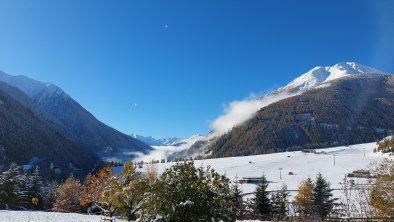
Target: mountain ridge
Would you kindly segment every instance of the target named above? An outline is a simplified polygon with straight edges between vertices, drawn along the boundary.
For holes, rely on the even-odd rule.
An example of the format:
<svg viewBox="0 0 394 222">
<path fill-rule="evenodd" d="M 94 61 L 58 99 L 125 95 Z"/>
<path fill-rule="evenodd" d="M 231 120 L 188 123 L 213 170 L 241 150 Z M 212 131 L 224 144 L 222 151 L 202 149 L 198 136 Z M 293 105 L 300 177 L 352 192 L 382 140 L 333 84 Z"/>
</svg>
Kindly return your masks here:
<svg viewBox="0 0 394 222">
<path fill-rule="evenodd" d="M 20 165 L 31 164 L 40 166 L 41 171 L 45 173 L 47 179 L 61 178 L 72 173 L 76 176 L 81 176 L 88 173 L 101 163 L 98 157 L 94 154 L 84 149 L 76 142 L 59 131 L 54 126 L 50 121 L 42 117 L 40 111 L 32 109 L 33 105 L 28 102 L 29 98 L 18 89 L 0 81 L 0 126 L 0 148 L 1 152 L 0 163 L 0 168 L 4 168 L 12 162 L 15 162 Z M 49 166 L 53 165 L 59 168 L 57 171 L 51 171 Z M 10 92 L 13 96 L 9 95 Z M 27 100 L 24 102 L 20 101 Z"/>
<path fill-rule="evenodd" d="M 208 149 L 211 153 L 211 157 L 221 157 L 259 154 L 309 148 L 321 148 L 330 146 L 343 145 L 376 141 L 394 131 L 394 119 L 390 113 L 394 113 L 394 76 L 386 74 L 360 74 L 341 78 L 329 81 L 330 86 L 312 89 L 299 95 L 282 100 L 260 109 L 254 117 L 220 137 L 210 144 Z"/>
<path fill-rule="evenodd" d="M 115 152 L 119 149 L 128 149 L 129 151 L 147 153 L 153 149 L 144 143 L 121 132 L 103 123 L 96 118 L 63 90 L 54 84 L 50 83 L 43 83 L 25 76 L 12 76 L 0 70 L 0 80 L 12 86 L 17 88 L 27 95 L 42 111 L 41 113 L 49 114 L 49 119 L 55 119 L 60 127 L 64 129 L 67 135 L 84 147 L 92 151 L 101 156 L 104 156 L 108 153 Z"/>
<path fill-rule="evenodd" d="M 318 66 L 310 70 L 289 82 L 286 86 L 281 87 L 276 90 L 264 95 L 251 100 L 251 101 L 258 100 L 264 101 L 266 99 L 273 100 L 262 106 L 259 110 L 276 103 L 294 96 L 300 95 L 310 90 L 329 87 L 332 81 L 353 76 L 362 75 L 366 73 L 381 74 L 389 75 L 389 74 L 371 67 L 352 62 L 341 62 L 343 63 L 338 63 L 332 66 Z M 184 150 L 181 157 L 185 156 L 184 153 L 193 153 L 193 156 L 197 156 L 196 151 L 199 155 L 206 156 L 210 154 L 209 146 L 217 140 L 222 134 L 218 136 L 212 137 L 212 134 L 206 136 L 206 138 L 198 141 L 189 148 Z M 276 100 L 272 98 L 279 98 Z M 250 116 L 253 118 L 254 114 Z M 245 122 L 238 124 L 241 125 Z"/>
</svg>

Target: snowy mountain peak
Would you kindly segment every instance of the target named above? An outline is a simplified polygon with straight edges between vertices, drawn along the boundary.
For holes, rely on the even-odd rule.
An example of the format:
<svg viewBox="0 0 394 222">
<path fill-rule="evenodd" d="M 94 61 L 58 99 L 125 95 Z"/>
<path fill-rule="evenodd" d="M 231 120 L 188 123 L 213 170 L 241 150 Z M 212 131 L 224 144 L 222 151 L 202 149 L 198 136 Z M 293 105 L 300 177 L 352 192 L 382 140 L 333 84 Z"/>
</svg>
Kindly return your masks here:
<svg viewBox="0 0 394 222">
<path fill-rule="evenodd" d="M 342 62 L 344 63 L 339 63 L 332 66 L 319 66 L 312 69 L 299 77 L 295 79 L 286 86 L 280 89 L 280 91 L 287 90 L 294 90 L 292 89 L 303 91 L 310 89 L 319 85 L 320 84 L 333 80 L 347 76 L 358 74 L 369 73 L 385 73 L 379 70 L 366 66 L 353 62 Z"/>
<path fill-rule="evenodd" d="M 159 139 L 156 139 L 150 136 L 143 136 L 133 133 L 134 134 L 130 134 L 130 136 L 143 142 L 151 146 L 172 146 L 177 144 L 181 142 L 182 139 L 174 137 L 167 137 Z"/>
</svg>

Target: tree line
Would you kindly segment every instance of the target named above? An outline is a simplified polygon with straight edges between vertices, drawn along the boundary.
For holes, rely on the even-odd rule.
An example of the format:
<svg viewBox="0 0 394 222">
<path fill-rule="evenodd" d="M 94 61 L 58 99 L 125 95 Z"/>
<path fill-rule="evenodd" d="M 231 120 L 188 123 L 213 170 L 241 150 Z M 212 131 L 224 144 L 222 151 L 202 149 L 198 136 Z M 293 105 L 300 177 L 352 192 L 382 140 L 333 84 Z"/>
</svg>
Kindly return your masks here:
<svg viewBox="0 0 394 222">
<path fill-rule="evenodd" d="M 117 215 L 125 218 L 129 221 L 154 221 L 158 222 L 187 221 L 234 221 L 238 219 L 254 219 L 278 221 L 315 221 L 324 220 L 328 217 L 338 217 L 345 218 L 360 217 L 368 219 L 377 218 L 390 220 L 394 218 L 394 162 L 386 160 L 372 170 L 377 177 L 363 184 L 358 184 L 346 177 L 342 183 L 342 194 L 340 198 L 334 198 L 330 183 L 319 173 L 314 180 L 308 178 L 299 184 L 296 194 L 291 202 L 289 192 L 285 184 L 276 192 L 268 191 L 268 179 L 263 175 L 251 199 L 244 199 L 238 180 L 232 182 L 225 176 L 220 174 L 210 167 L 195 167 L 193 161 L 178 163 L 167 169 L 159 175 L 155 164 L 149 164 L 143 172 L 138 171 L 138 165 L 127 161 L 119 175 L 115 174 L 112 166 L 106 166 L 95 173 L 87 176 L 83 182 L 71 176 L 62 183 L 49 183 L 43 182 L 38 168 L 25 172 L 15 164 L 11 164 L 8 170 L 3 172 L 0 176 L 0 209 L 24 210 L 28 209 L 39 210 L 49 210 L 63 212 L 83 212 L 104 214 L 110 217 Z"/>
<path fill-rule="evenodd" d="M 377 144 L 378 146 L 377 151 L 385 153 L 394 152 L 394 135 L 393 135 L 390 137 L 386 138 L 379 142 L 378 140 Z"/>
</svg>

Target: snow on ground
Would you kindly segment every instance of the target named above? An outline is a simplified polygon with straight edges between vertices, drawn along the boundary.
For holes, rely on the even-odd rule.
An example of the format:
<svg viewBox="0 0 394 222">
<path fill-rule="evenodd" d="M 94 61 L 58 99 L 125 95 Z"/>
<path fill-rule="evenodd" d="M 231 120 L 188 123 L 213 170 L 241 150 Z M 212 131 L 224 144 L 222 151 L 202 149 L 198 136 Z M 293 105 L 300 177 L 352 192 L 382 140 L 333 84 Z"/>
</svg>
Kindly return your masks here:
<svg viewBox="0 0 394 222">
<path fill-rule="evenodd" d="M 0 210 L 0 221 L 3 222 L 60 222 L 100 222 L 101 216 L 91 215 L 87 215 L 72 213 L 61 213 L 53 212 L 31 211 L 12 211 Z"/>
<path fill-rule="evenodd" d="M 288 190 L 296 190 L 301 181 L 310 176 L 313 180 L 319 172 L 331 182 L 331 188 L 336 189 L 341 188 L 340 183 L 346 174 L 358 169 L 366 169 L 372 163 L 377 162 L 381 162 L 386 156 L 380 153 L 373 153 L 373 149 L 377 147 L 376 143 L 361 144 L 322 149 L 315 150 L 326 153 L 318 154 L 304 153 L 300 151 L 278 153 L 262 155 L 235 157 L 214 159 L 196 160 L 195 163 L 196 167 L 209 165 L 218 172 L 225 175 L 233 181 L 237 176 L 239 180 L 243 177 L 259 177 L 264 174 L 269 182 L 268 190 L 279 190 L 283 182 L 287 184 Z M 257 184 L 240 184 L 241 188 L 244 193 L 254 193 Z M 157 164 L 159 173 L 161 173 L 167 168 L 175 164 L 175 162 Z M 280 172 L 279 168 L 281 168 L 282 179 L 280 179 Z M 288 175 L 290 171 L 295 175 Z M 333 194 L 340 195 L 339 191 Z M 334 164 L 334 154 L 335 156 L 335 167 Z"/>
<path fill-rule="evenodd" d="M 3 222 L 100 222 L 101 216 L 93 215 L 86 215 L 74 213 L 63 213 L 53 212 L 31 211 L 12 211 L 0 210 L 0 221 Z M 252 220 L 247 220 L 241 222 L 259 222 Z M 125 220 L 118 220 L 117 218 L 116 222 L 125 222 Z"/>
<path fill-rule="evenodd" d="M 225 174 L 233 181 L 238 175 L 238 179 L 245 177 L 258 177 L 264 174 L 270 182 L 268 190 L 276 190 L 280 188 L 282 183 L 286 183 L 289 190 L 296 190 L 300 182 L 308 177 L 314 178 L 319 171 L 331 182 L 331 188 L 340 188 L 339 182 L 344 178 L 345 174 L 360 169 L 366 169 L 372 162 L 380 162 L 385 158 L 389 157 L 380 153 L 373 153 L 373 149 L 377 147 L 376 143 L 368 143 L 366 144 L 352 145 L 348 147 L 345 146 L 316 150 L 322 154 L 304 153 L 300 151 L 251 156 L 224 158 L 217 159 L 197 160 L 195 162 L 196 167 L 209 165 L 220 173 Z M 0 211 L 0 221 L 3 222 L 50 222 L 54 221 L 59 222 L 99 222 L 102 216 L 94 216 L 71 213 L 40 212 L 38 211 Z M 255 191 L 256 185 L 252 184 L 241 184 L 240 186 L 244 193 L 251 193 Z M 163 172 L 167 168 L 168 168 L 176 163 L 162 163 L 157 164 L 159 172 Z M 279 168 L 282 168 L 282 179 L 280 179 L 280 173 Z M 337 191 L 333 193 L 338 196 L 341 191 Z M 335 155 L 335 167 L 334 164 L 334 153 Z M 294 175 L 288 173 L 293 171 Z"/>
</svg>

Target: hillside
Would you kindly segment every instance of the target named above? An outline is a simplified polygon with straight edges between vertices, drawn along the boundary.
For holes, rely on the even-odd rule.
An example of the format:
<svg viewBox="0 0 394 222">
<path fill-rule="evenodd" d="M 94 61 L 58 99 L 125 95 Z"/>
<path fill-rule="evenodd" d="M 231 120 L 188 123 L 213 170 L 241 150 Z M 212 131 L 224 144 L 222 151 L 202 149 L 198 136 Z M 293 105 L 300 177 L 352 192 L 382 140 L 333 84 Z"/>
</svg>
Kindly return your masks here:
<svg viewBox="0 0 394 222">
<path fill-rule="evenodd" d="M 300 95 L 291 97 L 262 108 L 253 118 L 236 127 L 216 140 L 208 147 L 212 157 L 222 157 L 252 155 L 291 150 L 299 150 L 305 148 L 314 148 L 370 142 L 380 139 L 394 130 L 394 83 L 394 77 L 390 75 L 378 74 L 359 74 L 345 77 L 327 82 L 322 86 L 307 91 Z"/>
<path fill-rule="evenodd" d="M 41 117 L 36 115 L 37 113 L 16 100 L 3 90 L 5 87 L 9 91 L 13 91 L 15 95 L 19 94 L 17 89 L 2 83 L 0 88 L 0 151 L 1 155 L 0 162 L 0 166 L 6 166 L 11 162 L 15 162 L 20 165 L 24 164 L 39 165 L 47 177 L 51 179 L 53 174 L 59 178 L 70 173 L 79 174 L 85 174 L 92 170 L 96 164 L 100 163 L 99 159 L 92 153 L 85 150 L 78 144 L 55 129 L 47 122 L 42 120 Z M 59 169 L 55 172 L 49 172 L 51 162 L 53 167 Z M 20 102 L 23 98 L 23 94 L 20 94 Z"/>
<path fill-rule="evenodd" d="M 45 113 L 43 118 L 49 119 L 54 123 L 54 127 L 77 142 L 82 147 L 90 150 L 101 156 L 121 150 L 126 150 L 130 152 L 137 152 L 146 153 L 152 150 L 148 145 L 132 137 L 122 133 L 106 125 L 98 120 L 89 112 L 59 87 L 50 83 L 46 84 L 29 78 L 24 76 L 12 76 L 0 71 L 0 80 L 19 89 L 29 96 L 36 106 L 40 108 L 39 113 Z"/>
</svg>

